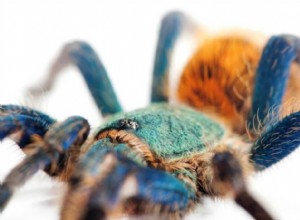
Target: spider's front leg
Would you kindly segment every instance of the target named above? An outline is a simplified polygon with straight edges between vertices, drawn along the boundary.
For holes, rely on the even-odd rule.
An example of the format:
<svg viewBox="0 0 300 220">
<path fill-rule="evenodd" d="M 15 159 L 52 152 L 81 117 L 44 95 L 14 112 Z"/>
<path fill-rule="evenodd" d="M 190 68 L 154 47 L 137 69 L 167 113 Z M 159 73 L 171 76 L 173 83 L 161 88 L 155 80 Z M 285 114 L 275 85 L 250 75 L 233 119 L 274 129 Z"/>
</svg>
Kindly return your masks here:
<svg viewBox="0 0 300 220">
<path fill-rule="evenodd" d="M 20 147 L 25 153 L 30 150 L 30 143 L 32 143 L 32 136 L 37 135 L 43 137 L 48 130 L 56 121 L 47 115 L 41 112 L 34 110 L 30 108 L 21 106 L 13 105 L 0 105 L 0 141 L 7 137 L 13 139 Z"/>
<path fill-rule="evenodd" d="M 62 209 L 61 220 L 77 220 L 108 219 L 112 218 L 117 219 L 124 215 L 135 216 L 152 219 L 180 219 L 189 208 L 190 202 L 187 190 L 183 184 L 171 175 L 159 170 L 143 166 L 126 156 L 121 152 L 114 149 L 121 149 L 121 144 L 111 143 L 107 137 L 96 142 L 90 149 L 85 156 L 81 159 L 70 180 L 69 187 Z"/>
<path fill-rule="evenodd" d="M 80 117 L 75 116 L 69 118 L 63 122 L 53 125 L 46 133 L 44 137 L 40 137 L 36 134 L 36 139 L 33 143 L 29 144 L 32 151 L 26 158 L 9 173 L 0 186 L 0 210 L 4 209 L 7 203 L 12 196 L 15 190 L 21 186 L 39 170 L 43 169 L 51 175 L 67 175 L 71 172 L 73 164 L 78 157 L 81 144 L 85 141 L 89 131 L 89 126 L 87 121 Z M 7 123 L 1 123 L 2 128 L 10 128 L 5 132 L 8 134 L 13 131 L 15 124 L 15 130 L 20 127 L 25 133 L 32 130 L 31 123 L 26 124 L 22 117 L 9 116 L 16 120 L 7 121 Z M 16 123 L 10 126 L 9 122 Z M 26 145 L 22 147 L 26 150 Z"/>
</svg>

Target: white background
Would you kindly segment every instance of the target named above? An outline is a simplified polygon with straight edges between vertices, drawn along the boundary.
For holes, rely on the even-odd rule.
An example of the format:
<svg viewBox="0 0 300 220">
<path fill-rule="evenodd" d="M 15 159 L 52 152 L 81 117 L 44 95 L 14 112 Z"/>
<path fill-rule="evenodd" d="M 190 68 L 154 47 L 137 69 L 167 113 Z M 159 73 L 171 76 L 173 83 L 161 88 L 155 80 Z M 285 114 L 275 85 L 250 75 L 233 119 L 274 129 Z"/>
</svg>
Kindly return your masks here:
<svg viewBox="0 0 300 220">
<path fill-rule="evenodd" d="M 68 68 L 60 77 L 52 93 L 39 103 L 35 103 L 29 96 L 25 98 L 24 94 L 27 88 L 38 83 L 45 75 L 50 64 L 64 43 L 78 39 L 84 40 L 92 44 L 104 63 L 109 72 L 112 81 L 119 97 L 126 110 L 130 110 L 148 105 L 152 67 L 160 20 L 165 13 L 174 10 L 180 10 L 191 16 L 195 21 L 209 29 L 214 30 L 230 28 L 238 28 L 254 30 L 268 35 L 282 33 L 300 34 L 300 19 L 299 6 L 296 2 L 286 1 L 279 3 L 272 1 L 203 1 L 170 1 L 143 1 L 139 0 L 107 1 L 2 1 L 0 3 L 0 104 L 25 104 L 34 106 L 60 120 L 72 115 L 81 115 L 87 118 L 94 128 L 100 123 L 101 119 L 85 86 L 75 68 Z M 252 193 L 279 219 L 300 219 L 300 193 L 299 189 L 300 181 L 300 152 L 298 151 L 285 160 L 266 171 L 249 178 L 249 186 Z M 6 220 L 29 219 L 33 220 L 37 219 L 58 220 L 59 200 L 62 194 L 60 185 L 50 181 L 46 175 L 39 173 L 32 181 L 16 194 L 0 219 Z M 231 201 L 217 201 L 207 200 L 205 204 L 197 209 L 196 214 L 191 215 L 188 219 L 252 219 Z M 23 155 L 12 142 L 6 141 L 0 147 L 0 176 L 2 180 L 9 170 L 22 159 Z M 178 69 L 187 61 L 183 58 L 189 52 L 183 51 L 175 55 L 174 60 Z"/>
</svg>

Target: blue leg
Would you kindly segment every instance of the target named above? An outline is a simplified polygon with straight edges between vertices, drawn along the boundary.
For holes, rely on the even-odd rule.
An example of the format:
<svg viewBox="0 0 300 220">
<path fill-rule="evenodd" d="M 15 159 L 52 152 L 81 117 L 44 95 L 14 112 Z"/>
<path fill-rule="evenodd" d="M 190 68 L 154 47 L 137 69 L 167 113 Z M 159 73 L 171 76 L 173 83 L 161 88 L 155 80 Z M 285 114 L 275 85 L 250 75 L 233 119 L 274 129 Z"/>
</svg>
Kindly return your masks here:
<svg viewBox="0 0 300 220">
<path fill-rule="evenodd" d="M 54 82 L 58 74 L 63 68 L 69 64 L 72 64 L 78 67 L 93 97 L 95 101 L 98 108 L 102 114 L 104 116 L 122 111 L 122 108 L 118 100 L 112 85 L 110 81 L 106 71 L 102 63 L 95 52 L 90 45 L 86 43 L 77 41 L 68 44 L 64 47 L 60 55 L 54 63 L 51 69 L 50 68 L 50 73 L 44 85 L 42 85 L 42 89 L 35 88 L 30 91 L 33 95 L 39 95 L 51 89 Z"/>
<path fill-rule="evenodd" d="M 47 115 L 38 111 L 25 107 L 13 105 L 0 105 L 0 140 L 2 140 L 6 137 L 8 137 L 14 134 L 19 133 L 14 137 L 18 137 L 14 139 L 18 145 L 22 148 L 32 142 L 32 136 L 37 135 L 41 137 L 48 131 L 49 127 L 55 123 L 55 120 L 51 118 Z"/>
<path fill-rule="evenodd" d="M 189 22 L 187 18 L 182 14 L 178 12 L 173 12 L 166 15 L 163 19 L 161 24 L 157 46 L 156 50 L 154 67 L 153 74 L 151 102 L 168 102 L 168 80 L 169 74 L 170 60 L 176 41 L 181 33 L 183 29 L 187 24 Z"/>
<path fill-rule="evenodd" d="M 62 217 L 72 215 L 72 219 L 89 219 L 93 215 L 99 216 L 104 219 L 107 217 L 116 217 L 109 215 L 114 214 L 117 216 L 119 210 L 128 214 L 136 214 L 138 207 L 143 205 L 148 208 L 152 205 L 156 205 L 161 207 L 165 207 L 171 212 L 184 212 L 188 205 L 189 200 L 188 195 L 188 191 L 183 184 L 169 174 L 158 170 L 142 166 L 125 156 L 113 150 L 109 139 L 102 139 L 96 143 L 82 159 L 79 164 L 70 182 L 70 188 L 63 209 Z M 85 198 L 74 203 L 74 198 Z M 80 210 L 76 214 L 81 213 L 77 216 L 74 216 L 74 210 Z"/>
<path fill-rule="evenodd" d="M 300 112 L 296 112 L 286 117 L 274 125 L 268 130 L 264 133 L 261 136 L 253 145 L 251 159 L 254 163 L 257 169 L 260 170 L 267 168 L 276 163 L 288 155 L 297 148 L 300 144 Z"/>
<path fill-rule="evenodd" d="M 290 66 L 293 60 L 299 61 L 300 47 L 300 41 L 297 37 L 285 35 L 271 37 L 264 49 L 257 71 L 255 81 L 253 95 L 252 106 L 248 118 L 251 130 L 255 130 L 256 128 L 268 126 L 268 118 L 267 120 L 268 113 L 273 112 L 272 118 L 278 118 L 279 110 L 285 91 L 289 75 Z"/>
<path fill-rule="evenodd" d="M 13 194 L 15 190 L 21 186 L 39 170 L 44 169 L 51 175 L 57 175 L 61 168 L 61 164 L 67 165 L 65 161 L 61 161 L 61 158 L 64 158 L 68 150 L 74 150 L 74 148 L 79 148 L 80 146 L 86 138 L 89 131 L 89 126 L 86 120 L 80 117 L 69 117 L 67 120 L 60 124 L 52 127 L 45 135 L 45 139 L 34 143 L 36 151 L 31 155 L 27 157 L 11 171 L 0 186 L 0 210 L 3 210 Z"/>
<path fill-rule="evenodd" d="M 32 109 L 28 107 L 15 105 L 0 105 L 0 116 L 9 115 L 14 114 L 25 115 L 38 118 L 43 121 L 47 124 L 50 125 L 54 123 L 56 121 L 47 115 L 39 111 Z"/>
</svg>

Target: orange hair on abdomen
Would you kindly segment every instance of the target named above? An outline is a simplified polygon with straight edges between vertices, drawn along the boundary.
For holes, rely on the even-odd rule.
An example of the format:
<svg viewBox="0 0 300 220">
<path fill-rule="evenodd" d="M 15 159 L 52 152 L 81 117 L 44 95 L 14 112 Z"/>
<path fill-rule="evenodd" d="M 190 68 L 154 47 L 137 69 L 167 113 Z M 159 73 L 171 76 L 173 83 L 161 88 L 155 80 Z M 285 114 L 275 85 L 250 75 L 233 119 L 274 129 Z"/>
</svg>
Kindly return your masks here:
<svg viewBox="0 0 300 220">
<path fill-rule="evenodd" d="M 255 72 L 260 56 L 261 50 L 253 44 L 245 39 L 240 37 L 221 37 L 205 41 L 201 47 L 197 51 L 186 66 L 180 79 L 178 90 L 178 96 L 179 100 L 202 111 L 209 111 L 220 116 L 228 122 L 231 123 L 234 130 L 243 132 L 245 127 L 244 123 L 249 110 L 249 102 L 251 97 Z"/>
</svg>

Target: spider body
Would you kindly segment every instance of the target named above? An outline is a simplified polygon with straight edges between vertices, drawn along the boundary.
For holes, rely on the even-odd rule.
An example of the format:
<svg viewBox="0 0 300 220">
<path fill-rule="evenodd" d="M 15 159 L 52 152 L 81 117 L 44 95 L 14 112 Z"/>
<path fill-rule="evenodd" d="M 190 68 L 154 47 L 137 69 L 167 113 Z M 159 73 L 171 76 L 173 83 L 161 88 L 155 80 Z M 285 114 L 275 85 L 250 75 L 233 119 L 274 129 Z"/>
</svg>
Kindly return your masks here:
<svg viewBox="0 0 300 220">
<path fill-rule="evenodd" d="M 143 109 L 139 110 L 114 116 L 114 117 L 103 125 L 103 129 L 100 128 L 99 135 L 107 130 L 114 129 L 127 131 L 136 136 L 149 145 L 149 150 L 153 151 L 158 156 L 165 158 L 176 159 L 188 156 L 190 153 L 204 151 L 206 145 L 213 145 L 221 139 L 225 132 L 223 127 L 208 117 L 192 109 L 182 106 L 178 106 L 174 107 L 166 104 L 155 104 Z M 134 126 L 126 125 L 124 127 L 124 121 L 129 121 L 134 124 Z"/>
<path fill-rule="evenodd" d="M 255 72 L 260 56 L 260 49 L 251 41 L 241 37 L 235 36 L 225 36 L 207 40 L 198 50 L 188 63 L 181 77 L 178 90 L 178 96 L 180 100 L 202 111 L 215 112 L 226 120 L 227 124 L 234 122 L 233 129 L 241 132 L 245 127 L 244 123 L 249 109 L 253 83 Z"/>
<path fill-rule="evenodd" d="M 50 70 L 50 74 L 43 87 L 45 91 L 49 90 L 61 69 L 68 64 L 77 65 L 102 115 L 107 116 L 105 122 L 91 135 L 88 121 L 79 116 L 73 116 L 62 122 L 58 122 L 45 114 L 27 107 L 11 105 L 2 105 L 0 109 L 0 139 L 11 137 L 27 155 L 24 161 L 12 170 L 0 186 L 0 209 L 3 210 L 16 189 L 40 169 L 68 184 L 68 190 L 65 195 L 61 214 L 61 220 L 103 219 L 125 215 L 163 219 L 180 219 L 200 201 L 203 195 L 214 197 L 230 196 L 256 219 L 271 220 L 271 216 L 248 192 L 244 178 L 255 171 L 262 170 L 278 162 L 299 146 L 300 126 L 300 115 L 297 109 L 282 119 L 282 111 L 287 105 L 284 100 L 289 99 L 298 88 L 298 84 L 293 81 L 289 70 L 293 61 L 299 62 L 300 42 L 298 38 L 290 35 L 272 36 L 262 50 L 246 39 L 234 36 L 209 40 L 202 45 L 183 71 L 178 88 L 178 99 L 191 107 L 177 104 L 168 104 L 168 76 L 171 54 L 178 36 L 191 21 L 180 13 L 170 13 L 162 21 L 154 66 L 151 105 L 143 109 L 130 112 L 123 112 L 105 69 L 94 50 L 85 42 L 74 42 L 66 45 Z M 35 89 L 31 92 L 37 96 L 41 92 Z"/>
<path fill-rule="evenodd" d="M 141 163 L 142 158 L 142 164 L 170 171 L 174 176 L 180 176 L 180 178 L 188 187 L 192 196 L 196 197 L 197 187 L 196 181 L 197 177 L 193 159 L 190 155 L 197 154 L 203 155 L 208 150 L 206 146 L 213 146 L 221 140 L 225 134 L 224 128 L 213 120 L 192 109 L 182 106 L 178 106 L 174 107 L 166 104 L 154 104 L 145 109 L 142 109 L 128 113 L 114 116 L 112 121 L 105 123 L 102 129 L 98 132 L 97 139 L 107 138 L 124 143 L 130 147 L 132 152 L 124 152 L 123 147 L 121 151 L 129 156 L 134 155 L 131 158 Z M 134 128 L 129 126 L 124 129 L 123 121 L 129 121 L 136 124 Z M 183 158 L 187 160 L 177 167 L 176 162 L 183 161 Z"/>
</svg>

